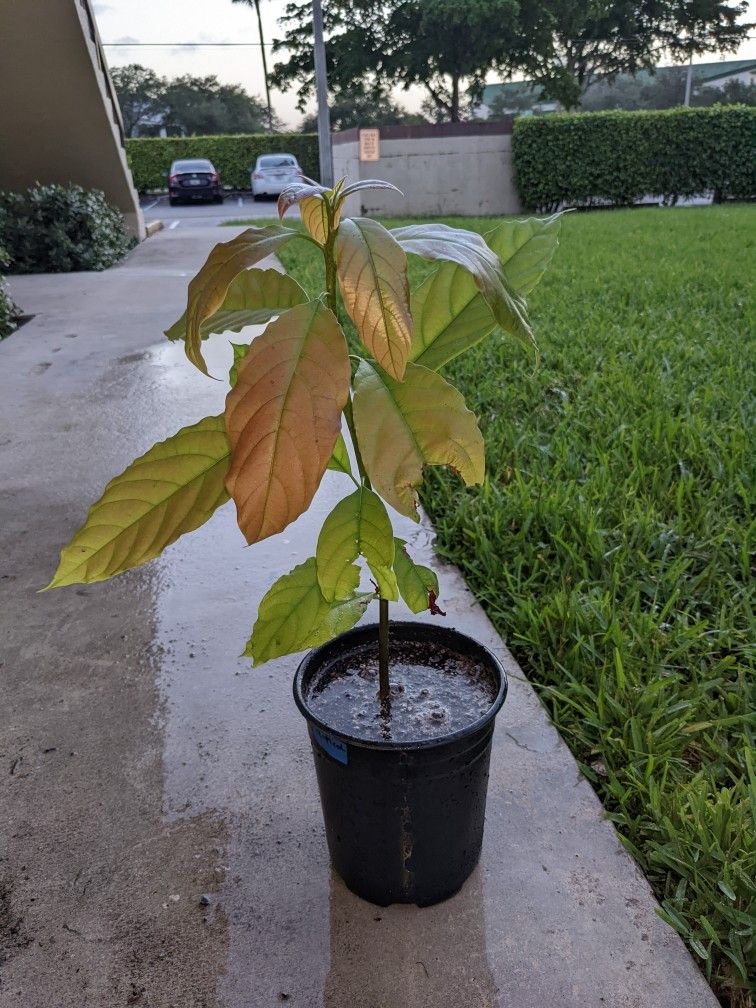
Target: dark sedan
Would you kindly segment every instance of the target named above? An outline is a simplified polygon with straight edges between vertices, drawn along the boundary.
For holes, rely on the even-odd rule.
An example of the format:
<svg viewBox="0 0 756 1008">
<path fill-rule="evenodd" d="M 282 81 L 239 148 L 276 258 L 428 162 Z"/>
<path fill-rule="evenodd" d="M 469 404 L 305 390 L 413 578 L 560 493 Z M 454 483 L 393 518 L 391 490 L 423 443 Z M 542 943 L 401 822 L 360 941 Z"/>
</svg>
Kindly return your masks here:
<svg viewBox="0 0 756 1008">
<path fill-rule="evenodd" d="M 205 200 L 223 203 L 223 196 L 219 174 L 209 160 L 199 159 L 177 160 L 172 163 L 168 178 L 169 192 L 169 201 L 171 205 L 176 205 L 183 201 Z"/>
</svg>

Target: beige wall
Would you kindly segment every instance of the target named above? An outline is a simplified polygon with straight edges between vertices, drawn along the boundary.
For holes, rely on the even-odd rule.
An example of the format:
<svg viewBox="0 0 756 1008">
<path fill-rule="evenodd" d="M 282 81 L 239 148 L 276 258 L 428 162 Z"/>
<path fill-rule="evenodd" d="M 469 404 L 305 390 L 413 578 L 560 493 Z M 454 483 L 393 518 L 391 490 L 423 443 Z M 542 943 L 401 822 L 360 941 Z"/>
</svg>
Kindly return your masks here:
<svg viewBox="0 0 756 1008">
<path fill-rule="evenodd" d="M 120 118 L 88 0 L 0 0 L 0 138 L 0 189 L 21 190 L 35 183 L 72 183 L 103 190 L 109 202 L 123 211 L 129 231 L 138 238 L 144 237 L 144 224 L 122 144 Z"/>
<path fill-rule="evenodd" d="M 451 135 L 392 137 L 390 128 L 380 141 L 380 160 L 373 162 L 359 162 L 359 140 L 351 138 L 352 133 L 334 137 L 333 153 L 335 179 L 347 175 L 352 179 L 379 178 L 391 182 L 403 191 L 404 197 L 387 190 L 368 190 L 351 197 L 347 212 L 354 214 L 427 216 L 440 215 L 504 215 L 521 213 L 522 208 L 513 183 L 511 133 Z"/>
</svg>

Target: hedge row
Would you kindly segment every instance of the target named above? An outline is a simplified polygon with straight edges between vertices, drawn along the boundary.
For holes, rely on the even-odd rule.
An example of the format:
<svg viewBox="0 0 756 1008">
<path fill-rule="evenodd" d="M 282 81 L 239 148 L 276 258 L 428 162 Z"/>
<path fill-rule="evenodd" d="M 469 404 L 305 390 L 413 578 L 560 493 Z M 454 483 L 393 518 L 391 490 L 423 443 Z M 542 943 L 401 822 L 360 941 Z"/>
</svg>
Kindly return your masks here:
<svg viewBox="0 0 756 1008">
<path fill-rule="evenodd" d="M 734 198 L 747 199 L 756 196 L 756 109 L 743 106 L 717 106 L 710 108 L 680 108 L 657 111 L 579 113 L 517 118 L 513 141 L 515 181 L 524 205 L 545 211 L 560 205 L 583 205 L 605 200 L 615 204 L 630 204 L 649 193 L 671 199 L 714 191 L 716 199 Z"/>
<path fill-rule="evenodd" d="M 250 189 L 249 169 L 260 154 L 287 152 L 294 155 L 307 176 L 317 179 L 319 172 L 318 144 L 316 134 L 262 134 L 152 138 L 130 138 L 125 142 L 135 186 L 140 192 L 165 189 L 167 184 L 163 173 L 169 170 L 172 160 L 186 158 L 208 158 L 220 173 L 222 184 L 238 189 Z"/>
</svg>

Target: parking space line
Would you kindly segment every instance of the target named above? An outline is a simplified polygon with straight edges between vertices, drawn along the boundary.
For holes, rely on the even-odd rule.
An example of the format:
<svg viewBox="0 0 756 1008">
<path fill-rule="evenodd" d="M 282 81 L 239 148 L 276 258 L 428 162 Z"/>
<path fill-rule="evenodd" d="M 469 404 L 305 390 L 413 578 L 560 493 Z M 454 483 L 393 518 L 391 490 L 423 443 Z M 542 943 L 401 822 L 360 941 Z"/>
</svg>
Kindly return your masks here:
<svg viewBox="0 0 756 1008">
<path fill-rule="evenodd" d="M 169 229 L 174 229 L 178 227 L 181 222 L 180 220 L 175 220 L 169 225 Z"/>
<path fill-rule="evenodd" d="M 159 204 L 161 197 L 159 197 L 151 203 L 142 207 L 143 211 L 152 209 Z"/>
</svg>

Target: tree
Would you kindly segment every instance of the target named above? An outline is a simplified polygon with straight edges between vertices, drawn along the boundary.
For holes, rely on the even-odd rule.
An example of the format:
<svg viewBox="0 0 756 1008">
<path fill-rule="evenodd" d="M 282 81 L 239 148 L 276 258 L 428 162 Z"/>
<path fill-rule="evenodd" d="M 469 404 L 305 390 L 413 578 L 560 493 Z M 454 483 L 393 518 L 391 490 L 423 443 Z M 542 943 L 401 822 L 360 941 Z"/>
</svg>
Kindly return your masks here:
<svg viewBox="0 0 756 1008">
<path fill-rule="evenodd" d="M 699 88 L 693 95 L 691 104 L 695 106 L 704 106 L 708 107 L 715 104 L 742 104 L 752 107 L 756 106 L 756 83 L 733 79 L 726 82 L 721 89 L 711 86 Z"/>
<path fill-rule="evenodd" d="M 165 107 L 163 123 L 168 135 L 232 134 L 262 132 L 267 127 L 267 108 L 255 98 L 249 95 L 241 86 L 221 84 L 215 76 L 199 78 L 186 75 L 168 82 L 164 97 Z"/>
<path fill-rule="evenodd" d="M 144 127 L 155 129 L 155 119 L 163 113 L 166 79 L 157 76 L 153 71 L 138 64 L 130 64 L 111 70 L 111 76 L 118 98 L 126 136 L 133 137 L 144 131 Z"/>
<path fill-rule="evenodd" d="M 541 87 L 542 96 L 558 100 L 567 110 L 578 107 L 588 87 L 601 80 L 613 80 L 621 73 L 635 74 L 642 69 L 653 69 L 663 55 L 679 60 L 710 51 L 734 52 L 753 25 L 738 22 L 748 7 L 743 0 L 555 0 L 546 3 L 521 3 L 519 43 L 505 58 L 509 71 L 521 70 Z"/>
<path fill-rule="evenodd" d="M 270 93 L 270 83 L 267 65 L 267 61 L 260 6 L 260 0 L 232 0 L 233 3 L 243 3 L 254 8 L 256 13 L 264 78 L 267 110 L 268 130 L 273 133 L 274 125 L 274 115 L 272 108 Z"/>
<path fill-rule="evenodd" d="M 329 102 L 331 127 L 335 130 L 343 130 L 361 126 L 381 126 L 412 122 L 414 123 L 426 121 L 422 116 L 408 113 L 406 109 L 395 101 L 388 90 L 380 89 L 367 92 L 357 84 L 354 87 L 340 92 Z M 303 132 L 315 132 L 317 128 L 317 116 L 314 112 L 304 118 L 300 127 Z"/>
<path fill-rule="evenodd" d="M 636 77 L 622 75 L 612 82 L 600 82 L 592 86 L 584 97 L 580 107 L 587 111 L 599 111 L 607 109 L 622 109 L 627 110 L 671 108 L 683 104 L 686 86 L 687 67 L 665 67 L 650 75 L 643 73 Z M 737 104 L 756 105 L 756 86 L 734 79 L 726 82 L 722 88 L 705 86 L 696 80 L 694 67 L 693 91 L 690 105 L 700 107 L 718 104 Z"/>
<path fill-rule="evenodd" d="M 519 0 L 333 0 L 325 5 L 326 52 L 329 83 L 337 95 L 358 85 L 368 93 L 397 85 L 406 89 L 416 83 L 424 87 L 439 118 L 458 122 L 467 100 L 480 94 L 488 71 L 514 43 Z M 286 38 L 274 41 L 274 52 L 286 50 L 289 58 L 274 65 L 271 81 L 282 90 L 297 85 L 301 110 L 314 89 L 310 5 L 306 0 L 290 0 L 281 21 Z"/>
</svg>

